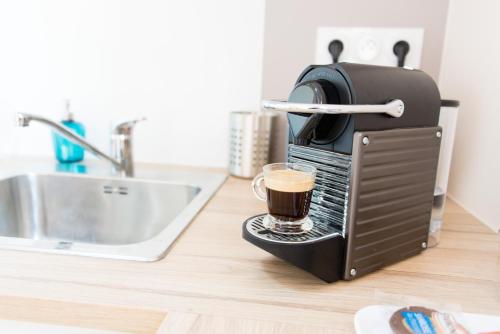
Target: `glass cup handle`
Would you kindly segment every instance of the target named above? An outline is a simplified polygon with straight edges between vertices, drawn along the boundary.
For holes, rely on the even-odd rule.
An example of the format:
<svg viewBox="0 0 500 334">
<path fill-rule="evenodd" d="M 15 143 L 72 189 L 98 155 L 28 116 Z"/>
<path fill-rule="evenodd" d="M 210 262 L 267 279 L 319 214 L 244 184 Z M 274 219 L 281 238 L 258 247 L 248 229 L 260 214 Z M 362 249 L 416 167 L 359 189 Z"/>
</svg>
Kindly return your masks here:
<svg viewBox="0 0 500 334">
<path fill-rule="evenodd" d="M 255 195 L 258 199 L 262 201 L 266 201 L 267 198 L 266 193 L 262 186 L 263 185 L 264 177 L 263 173 L 258 173 L 260 174 L 256 175 L 252 182 L 252 189 Z"/>
</svg>

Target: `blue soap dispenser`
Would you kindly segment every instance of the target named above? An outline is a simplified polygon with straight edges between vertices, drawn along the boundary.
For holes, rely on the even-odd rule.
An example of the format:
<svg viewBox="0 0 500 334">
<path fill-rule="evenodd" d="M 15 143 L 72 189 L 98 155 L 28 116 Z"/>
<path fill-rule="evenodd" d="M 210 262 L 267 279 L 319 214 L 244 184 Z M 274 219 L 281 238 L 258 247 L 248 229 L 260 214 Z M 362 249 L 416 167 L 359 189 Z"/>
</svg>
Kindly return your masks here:
<svg viewBox="0 0 500 334">
<path fill-rule="evenodd" d="M 57 160 L 62 163 L 70 163 L 82 161 L 84 158 L 84 148 L 79 145 L 75 144 L 64 137 L 53 131 L 53 142 L 55 155 Z M 85 138 L 85 128 L 83 124 L 75 121 L 74 116 L 70 109 L 70 101 L 66 99 L 65 104 L 65 114 L 64 118 L 61 123 L 75 133 Z"/>
</svg>

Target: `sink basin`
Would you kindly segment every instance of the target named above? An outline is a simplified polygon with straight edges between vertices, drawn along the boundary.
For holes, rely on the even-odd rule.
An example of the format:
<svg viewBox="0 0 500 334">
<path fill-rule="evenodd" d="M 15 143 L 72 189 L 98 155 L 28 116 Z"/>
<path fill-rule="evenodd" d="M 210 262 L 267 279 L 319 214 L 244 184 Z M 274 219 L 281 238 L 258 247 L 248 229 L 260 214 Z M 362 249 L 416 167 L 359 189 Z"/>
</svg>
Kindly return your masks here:
<svg viewBox="0 0 500 334">
<path fill-rule="evenodd" d="M 77 242 L 114 245 L 136 243 L 150 239 L 162 231 L 192 200 L 201 189 L 193 186 L 143 181 L 117 180 L 78 177 L 62 175 L 46 175 L 28 174 L 13 177 L 0 181 L 0 196 L 3 200 L 0 204 L 0 221 L 4 222 L 0 227 L 0 236 L 36 239 L 54 239 Z"/>
<path fill-rule="evenodd" d="M 168 248 L 226 178 L 222 174 L 178 173 L 171 172 L 163 175 L 163 180 L 156 180 L 89 176 L 57 173 L 29 173 L 11 176 L 0 179 L 0 248 L 38 251 L 145 261 L 154 261 L 164 256 Z"/>
</svg>

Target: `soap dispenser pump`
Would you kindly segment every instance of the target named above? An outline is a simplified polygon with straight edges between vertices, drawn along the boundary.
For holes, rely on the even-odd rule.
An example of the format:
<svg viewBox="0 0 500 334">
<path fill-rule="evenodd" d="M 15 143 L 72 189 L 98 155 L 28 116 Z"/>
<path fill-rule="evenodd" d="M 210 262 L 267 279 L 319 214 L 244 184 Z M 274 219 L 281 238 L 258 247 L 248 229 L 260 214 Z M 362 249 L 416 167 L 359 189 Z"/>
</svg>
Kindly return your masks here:
<svg viewBox="0 0 500 334">
<path fill-rule="evenodd" d="M 84 148 L 79 145 L 75 144 L 57 133 L 53 132 L 53 140 L 55 155 L 57 160 L 62 163 L 70 163 L 82 161 L 84 158 Z M 61 123 L 62 124 L 74 132 L 82 137 L 85 137 L 85 128 L 83 124 L 75 121 L 73 112 L 71 110 L 70 101 L 66 99 L 65 104 L 65 115 Z"/>
</svg>

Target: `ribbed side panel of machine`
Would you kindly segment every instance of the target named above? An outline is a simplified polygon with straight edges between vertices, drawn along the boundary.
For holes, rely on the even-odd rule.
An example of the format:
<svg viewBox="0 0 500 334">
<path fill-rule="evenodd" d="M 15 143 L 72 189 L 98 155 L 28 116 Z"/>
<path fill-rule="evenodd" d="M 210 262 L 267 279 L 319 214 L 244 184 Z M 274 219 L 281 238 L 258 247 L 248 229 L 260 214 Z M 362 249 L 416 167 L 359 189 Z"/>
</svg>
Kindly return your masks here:
<svg viewBox="0 0 500 334">
<path fill-rule="evenodd" d="M 313 192 L 310 212 L 310 216 L 315 224 L 329 225 L 336 228 L 344 237 L 346 232 L 349 186 L 351 174 L 351 156 L 318 149 L 290 144 L 288 148 L 288 161 L 308 164 L 317 167 L 317 174 L 315 187 Z"/>
</svg>

